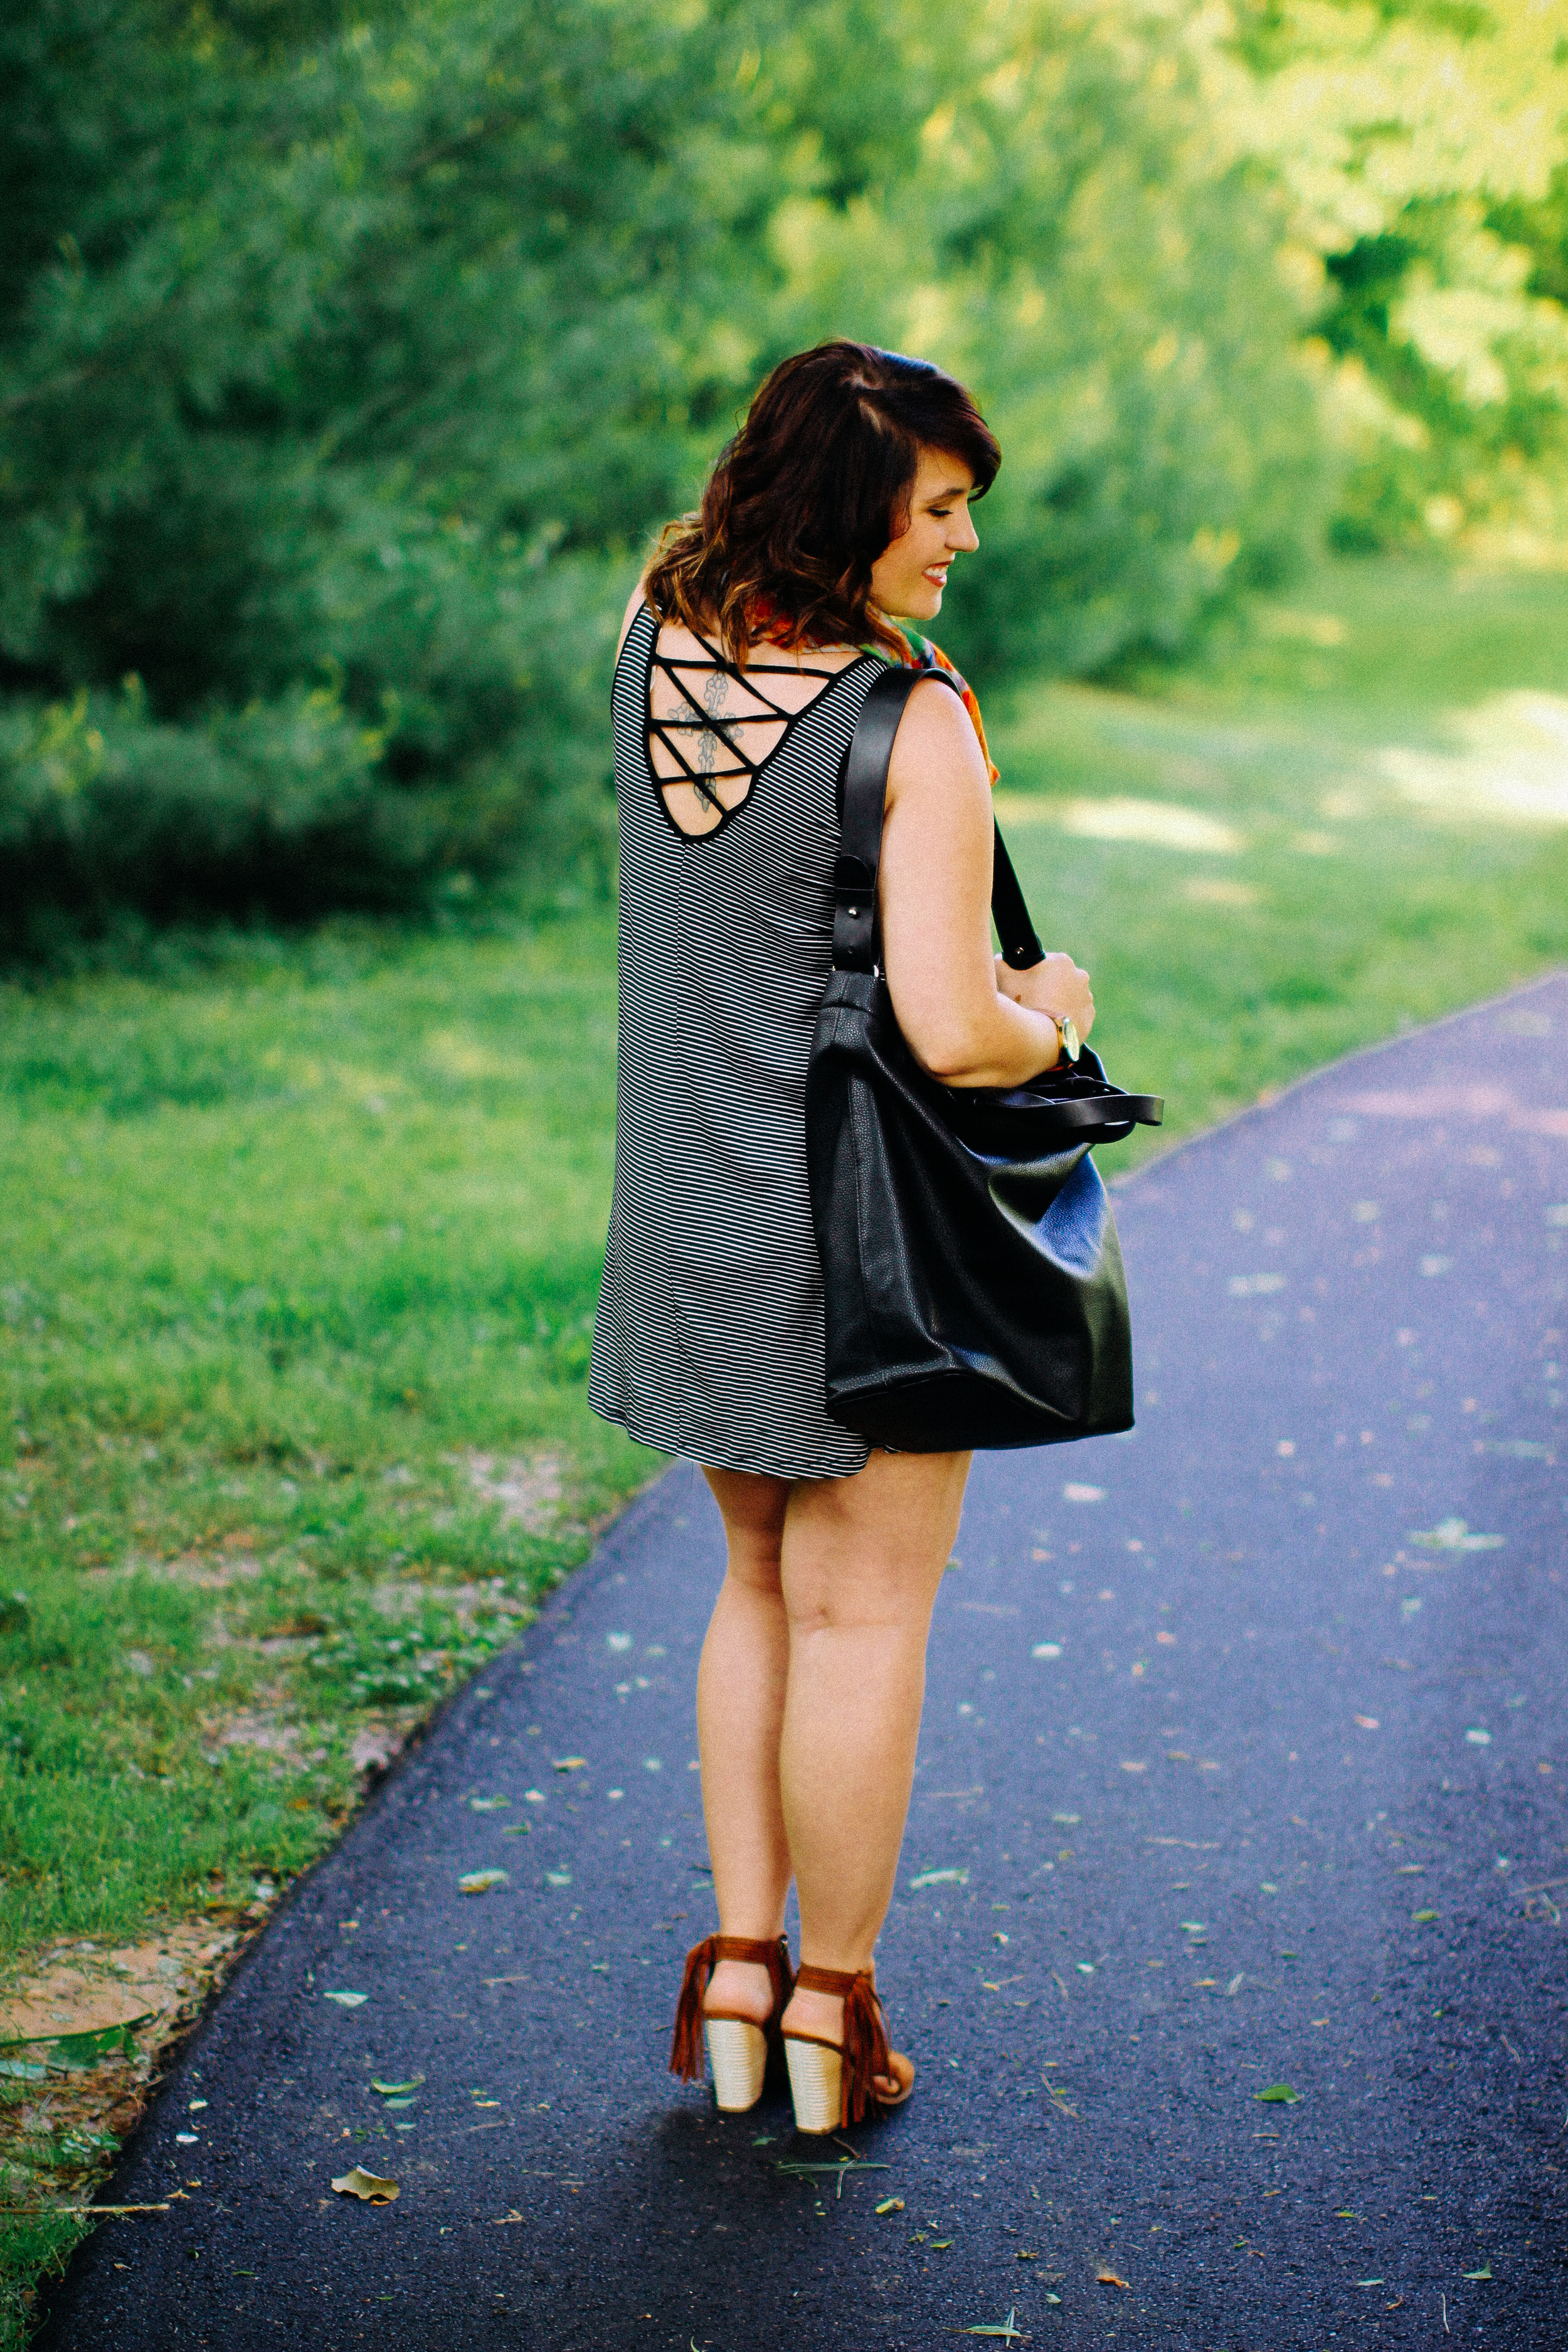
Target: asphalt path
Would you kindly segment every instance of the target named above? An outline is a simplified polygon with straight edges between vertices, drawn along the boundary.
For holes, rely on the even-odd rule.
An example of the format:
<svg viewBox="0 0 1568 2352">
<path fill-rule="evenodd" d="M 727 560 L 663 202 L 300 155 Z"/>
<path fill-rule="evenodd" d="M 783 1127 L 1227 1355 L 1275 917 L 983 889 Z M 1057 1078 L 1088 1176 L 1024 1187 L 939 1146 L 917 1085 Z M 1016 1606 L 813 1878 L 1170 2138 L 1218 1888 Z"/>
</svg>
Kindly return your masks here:
<svg viewBox="0 0 1568 2352">
<path fill-rule="evenodd" d="M 937 1612 L 915 1800 L 879 1963 L 895 2038 L 921 2068 L 909 2107 L 846 2138 L 862 2170 L 791 2170 L 845 2152 L 795 2138 L 783 2101 L 727 2122 L 664 2068 L 683 1950 L 713 1925 L 694 1759 L 693 1669 L 721 1563 L 718 1520 L 694 1470 L 679 1465 L 633 1507 L 521 1643 L 468 1689 L 284 1906 L 172 2075 L 106 2198 L 171 2208 L 104 2222 L 52 2293 L 48 2352 L 248 2352 L 255 2347 L 588 2347 L 667 2352 L 933 2347 L 1008 2326 L 1034 2346 L 1262 2352 L 1461 2344 L 1556 2352 L 1568 2341 L 1567 1743 L 1562 1715 L 1568 1569 L 1568 975 L 1336 1066 L 1152 1166 L 1116 1192 L 1139 1339 L 1140 1426 L 1125 1439 L 980 1459 Z M 399 2181 L 395 2203 L 360 2205 L 330 2186 L 354 2163 Z M 470 1896 L 459 1879 L 489 1868 L 508 1880 Z"/>
</svg>

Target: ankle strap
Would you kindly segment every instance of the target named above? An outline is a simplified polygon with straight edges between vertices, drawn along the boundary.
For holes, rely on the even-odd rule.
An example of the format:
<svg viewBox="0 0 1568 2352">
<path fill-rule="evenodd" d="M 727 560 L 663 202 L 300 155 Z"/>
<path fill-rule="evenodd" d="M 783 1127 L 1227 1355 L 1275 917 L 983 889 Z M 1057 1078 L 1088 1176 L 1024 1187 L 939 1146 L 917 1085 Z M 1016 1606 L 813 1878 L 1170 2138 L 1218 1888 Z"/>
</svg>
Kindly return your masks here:
<svg viewBox="0 0 1568 2352">
<path fill-rule="evenodd" d="M 856 1984 L 864 1980 L 875 1995 L 868 1970 L 843 1971 L 826 1969 L 802 1962 L 795 1973 L 795 1985 L 800 1990 L 819 1991 L 846 1998 Z"/>
<path fill-rule="evenodd" d="M 707 1939 L 713 1959 L 743 1961 L 773 1967 L 779 1961 L 782 1938 L 761 1939 L 717 1935 Z"/>
</svg>

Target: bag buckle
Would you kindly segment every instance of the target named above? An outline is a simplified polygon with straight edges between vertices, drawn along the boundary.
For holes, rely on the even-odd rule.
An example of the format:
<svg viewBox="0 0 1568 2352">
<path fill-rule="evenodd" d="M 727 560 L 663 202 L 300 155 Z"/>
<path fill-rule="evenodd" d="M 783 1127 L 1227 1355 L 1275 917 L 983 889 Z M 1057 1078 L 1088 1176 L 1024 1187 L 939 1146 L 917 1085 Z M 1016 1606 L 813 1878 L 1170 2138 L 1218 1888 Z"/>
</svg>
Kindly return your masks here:
<svg viewBox="0 0 1568 2352">
<path fill-rule="evenodd" d="M 864 861 L 852 856 L 841 854 L 836 858 L 833 877 L 833 892 L 836 904 L 845 908 L 852 915 L 858 915 L 864 905 L 868 905 L 874 896 L 876 877 Z"/>
</svg>

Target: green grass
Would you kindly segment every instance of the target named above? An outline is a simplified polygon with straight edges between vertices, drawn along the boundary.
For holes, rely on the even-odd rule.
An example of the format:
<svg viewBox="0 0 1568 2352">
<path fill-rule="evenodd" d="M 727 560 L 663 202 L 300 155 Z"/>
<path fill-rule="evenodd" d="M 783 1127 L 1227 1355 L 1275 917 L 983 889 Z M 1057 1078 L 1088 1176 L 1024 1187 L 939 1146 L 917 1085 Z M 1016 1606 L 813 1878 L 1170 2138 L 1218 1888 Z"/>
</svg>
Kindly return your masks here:
<svg viewBox="0 0 1568 2352">
<path fill-rule="evenodd" d="M 0 1056 L 0 1183 L 8 1204 L 0 1280 L 8 1412 L 0 1452 L 5 1587 L 26 1594 L 5 1634 L 0 1845 L 6 1940 L 131 1933 L 151 1906 L 186 1906 L 237 1874 L 296 1869 L 321 1846 L 353 1787 L 344 1746 L 356 1715 L 426 1703 L 510 1623 L 497 1607 L 531 1593 L 581 1552 L 584 1528 L 654 1465 L 585 1413 L 581 1396 L 611 1164 L 614 1086 L 613 934 L 603 919 L 521 941 L 327 944 L 175 989 L 110 980 L 6 1002 Z M 543 1533 L 503 1527 L 467 1466 L 474 1453 L 562 1466 L 565 1523 Z M 258 1706 L 300 1722 L 303 1765 L 260 1748 L 209 1756 L 221 1718 Z M 465 1630 L 443 1594 L 464 1591 Z"/>
<path fill-rule="evenodd" d="M 305 943 L 237 945 L 163 981 L 111 976 L 0 994 L 0 1966 L 56 1937 L 129 1937 L 159 1916 L 247 1902 L 319 1854 L 357 1801 L 353 1737 L 369 1722 L 409 1723 L 510 1634 L 525 1605 L 584 1553 L 593 1523 L 658 1465 L 587 1413 L 583 1386 L 613 1158 L 614 927 L 588 913 L 515 938 L 456 939 L 331 929 Z M 1389 746 L 1449 758 L 1464 748 L 1462 712 L 1515 688 L 1568 695 L 1568 611 L 1557 581 L 1460 578 L 1381 563 L 1335 567 L 1186 671 L 1142 677 L 1135 691 L 1026 686 L 990 708 L 1012 842 L 1043 933 L 1089 966 L 1101 1008 L 1095 1035 L 1115 1076 L 1169 1097 L 1163 1134 L 1105 1155 L 1113 1170 L 1341 1053 L 1487 994 L 1568 954 L 1568 828 L 1415 806 L 1379 761 Z M 1223 851 L 1098 841 L 1062 831 L 1062 803 L 1112 797 L 1199 814 L 1235 835 Z M 37 2219 L 0 2249 L 13 2300 L 0 2345 L 20 2341 L 20 2290 L 70 2226 Z M 524 1467 L 540 1507 L 509 1522 L 473 1479 L 475 1454 Z M 225 1744 L 237 1724 L 282 1744 Z"/>
<path fill-rule="evenodd" d="M 1531 690 L 1568 697 L 1568 598 L 1557 578 L 1476 577 L 1383 562 L 1333 566 L 1183 673 L 1144 676 L 1134 693 L 1057 685 L 1022 688 L 996 704 L 993 743 L 1004 773 L 1002 819 L 1043 938 L 1075 953 L 1091 972 L 1099 1008 L 1094 1041 L 1113 1077 L 1167 1096 L 1167 1127 L 1104 1156 L 1121 1169 L 1336 1056 L 1495 992 L 1568 955 L 1568 742 L 1557 746 L 1559 822 L 1522 822 L 1477 795 L 1476 768 L 1506 765 L 1521 719 L 1466 717 L 1501 696 Z M 1131 800 L 1212 819 L 1236 844 L 1221 852 L 1077 837 L 1061 830 L 1061 804 L 1078 800 Z M 1391 748 L 1427 762 L 1426 778 L 1465 787 L 1473 804 L 1415 803 L 1386 771 Z M 1542 759 L 1552 739 L 1525 732 L 1526 747 Z"/>
</svg>

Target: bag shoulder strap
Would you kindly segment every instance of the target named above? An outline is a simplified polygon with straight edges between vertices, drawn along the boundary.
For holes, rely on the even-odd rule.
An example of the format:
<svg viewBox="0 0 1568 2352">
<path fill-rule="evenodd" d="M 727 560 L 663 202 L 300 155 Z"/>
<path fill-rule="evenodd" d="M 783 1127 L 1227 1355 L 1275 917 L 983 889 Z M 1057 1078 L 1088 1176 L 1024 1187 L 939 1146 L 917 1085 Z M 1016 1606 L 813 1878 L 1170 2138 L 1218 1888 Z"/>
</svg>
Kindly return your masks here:
<svg viewBox="0 0 1568 2352">
<path fill-rule="evenodd" d="M 960 690 L 944 671 L 889 667 L 873 681 L 856 724 L 840 787 L 840 845 L 834 876 L 833 969 L 871 972 L 879 969 L 877 898 L 888 773 L 895 738 L 910 694 L 921 682 L 935 677 L 957 694 Z M 1005 961 L 1016 970 L 1026 970 L 1041 961 L 1044 953 L 999 829 L 994 830 L 992 909 Z"/>
</svg>

